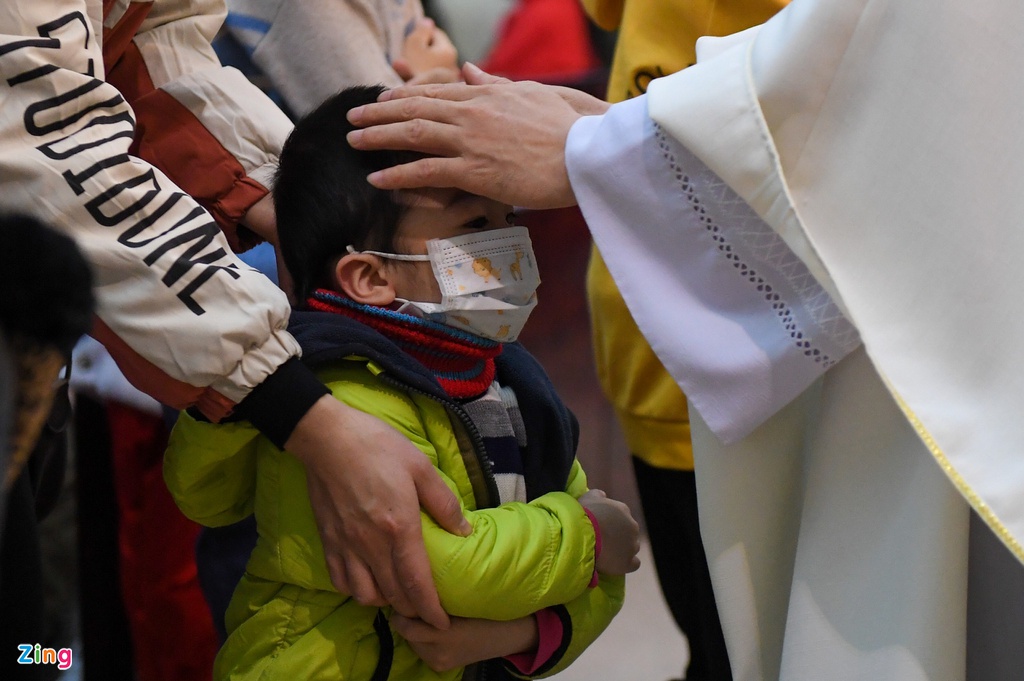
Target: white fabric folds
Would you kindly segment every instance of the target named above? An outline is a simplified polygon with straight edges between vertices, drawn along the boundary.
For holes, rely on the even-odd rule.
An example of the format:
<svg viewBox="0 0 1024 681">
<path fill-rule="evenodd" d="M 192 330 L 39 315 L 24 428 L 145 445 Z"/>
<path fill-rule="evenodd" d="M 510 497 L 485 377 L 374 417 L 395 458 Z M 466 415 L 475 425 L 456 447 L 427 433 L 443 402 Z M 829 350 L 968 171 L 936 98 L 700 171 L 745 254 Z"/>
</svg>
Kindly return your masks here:
<svg viewBox="0 0 1024 681">
<path fill-rule="evenodd" d="M 566 155 L 572 185 L 603 256 L 640 328 L 695 405 L 695 452 L 703 534 L 736 679 L 823 679 L 964 679 L 967 530 L 965 499 L 1016 557 L 1024 561 L 1024 421 L 1018 413 L 1024 401 L 1024 270 L 1015 264 L 1024 246 L 1024 129 L 1019 122 L 1024 96 L 1017 70 L 1024 61 L 1024 5 L 991 0 L 798 0 L 761 28 L 704 50 L 699 65 L 652 83 L 646 97 L 613 107 L 602 119 L 583 119 L 571 130 Z M 781 326 L 749 289 L 749 269 L 776 292 L 790 314 Z M 787 346 L 793 326 L 827 363 Z"/>
<path fill-rule="evenodd" d="M 878 0 L 801 0 L 764 26 L 755 40 L 685 72 L 654 83 L 650 90 L 650 114 L 738 193 L 801 254 L 817 253 L 842 298 L 871 358 L 905 414 L 956 486 L 1019 559 L 1024 559 L 1024 458 L 1019 455 L 1024 429 L 1019 413 L 1024 398 L 1024 307 L 1017 294 L 1024 289 L 1024 271 L 1016 262 L 1024 247 L 1024 133 L 1018 121 L 1024 98 L 1012 65 L 1024 61 L 1024 6 L 991 0 L 973 3 Z M 731 83 L 732 93 L 710 92 L 693 86 L 689 81 Z M 731 118 L 739 122 L 709 131 L 714 122 Z M 778 208 L 791 196 L 789 210 Z"/>
<path fill-rule="evenodd" d="M 606 116 L 581 119 L 571 130 L 567 148 L 567 162 L 576 194 L 595 240 L 632 313 L 651 346 L 717 435 L 729 443 L 746 435 L 793 398 L 858 344 L 856 332 L 801 260 L 793 255 L 781 238 L 730 189 L 677 142 L 658 129 L 648 117 L 644 97 L 613 107 Z"/>
</svg>

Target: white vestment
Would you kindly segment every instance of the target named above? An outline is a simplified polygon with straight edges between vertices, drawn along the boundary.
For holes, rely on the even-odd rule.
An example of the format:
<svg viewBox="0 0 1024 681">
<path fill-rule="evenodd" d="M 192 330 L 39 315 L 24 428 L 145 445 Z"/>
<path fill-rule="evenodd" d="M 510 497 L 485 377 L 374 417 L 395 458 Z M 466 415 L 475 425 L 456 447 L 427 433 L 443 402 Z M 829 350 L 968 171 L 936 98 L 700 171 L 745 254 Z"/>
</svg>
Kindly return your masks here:
<svg viewBox="0 0 1024 681">
<path fill-rule="evenodd" d="M 761 28 L 699 47 L 697 66 L 652 83 L 648 96 L 615 106 L 603 117 L 583 118 L 572 128 L 565 153 L 571 181 L 594 237 L 640 328 L 699 412 L 694 437 L 702 531 L 736 679 L 964 679 L 968 503 L 1019 560 L 1024 558 L 1024 458 L 1016 454 L 1024 438 L 1024 303 L 1024 271 L 1014 262 L 1024 250 L 1024 83 L 1017 74 L 1024 59 L 1024 5 L 996 0 L 798 0 Z"/>
</svg>

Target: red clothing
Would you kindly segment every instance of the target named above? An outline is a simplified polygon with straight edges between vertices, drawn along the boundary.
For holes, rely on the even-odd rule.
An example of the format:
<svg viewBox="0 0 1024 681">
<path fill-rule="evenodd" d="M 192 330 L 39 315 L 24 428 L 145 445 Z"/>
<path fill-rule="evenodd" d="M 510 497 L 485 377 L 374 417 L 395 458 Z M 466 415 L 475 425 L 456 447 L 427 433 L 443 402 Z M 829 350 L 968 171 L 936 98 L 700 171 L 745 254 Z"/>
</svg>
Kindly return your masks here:
<svg viewBox="0 0 1024 681">
<path fill-rule="evenodd" d="M 481 66 L 485 71 L 517 80 L 539 80 L 547 82 L 560 82 L 573 80 L 599 66 L 599 62 L 592 48 L 586 19 L 578 0 L 522 0 L 504 19 L 493 49 Z"/>
<path fill-rule="evenodd" d="M 195 558 L 195 546 L 200 527 L 183 516 L 172 499 L 163 480 L 163 454 L 167 444 L 167 427 L 162 419 L 115 402 L 107 402 L 106 408 L 111 436 L 111 451 L 118 508 L 118 531 L 122 596 L 126 615 L 130 623 L 134 662 L 138 681 L 192 681 L 210 678 L 219 644 L 209 609 L 199 586 Z"/>
</svg>

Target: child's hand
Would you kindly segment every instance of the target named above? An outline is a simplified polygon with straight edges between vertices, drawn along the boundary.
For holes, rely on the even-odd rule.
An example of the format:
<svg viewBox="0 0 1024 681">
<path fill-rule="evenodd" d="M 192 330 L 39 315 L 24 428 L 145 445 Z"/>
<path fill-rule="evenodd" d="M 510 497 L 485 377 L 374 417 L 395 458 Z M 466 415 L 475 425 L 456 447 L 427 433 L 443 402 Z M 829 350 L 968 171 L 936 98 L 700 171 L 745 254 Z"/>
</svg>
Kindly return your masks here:
<svg viewBox="0 0 1024 681">
<path fill-rule="evenodd" d="M 535 650 L 538 644 L 538 630 L 536 619 L 532 616 L 506 621 L 452 617 L 450 629 L 445 630 L 437 629 L 422 620 L 407 618 L 395 613 L 389 619 L 392 628 L 404 638 L 416 654 L 435 672 L 444 672 L 484 660 Z"/>
<path fill-rule="evenodd" d="M 597 521 L 601 535 L 601 551 L 595 566 L 599 573 L 610 575 L 623 575 L 637 570 L 641 564 L 637 555 L 640 547 L 639 540 L 639 526 L 624 503 L 607 498 L 602 490 L 593 489 L 578 498 L 579 503 L 593 514 Z"/>
<path fill-rule="evenodd" d="M 398 75 L 408 81 L 422 75 L 447 71 L 453 72 L 451 81 L 433 79 L 429 82 L 453 82 L 459 78 L 456 49 L 446 34 L 436 26 L 433 20 L 423 17 L 405 40 L 401 57 L 393 61 L 392 66 Z"/>
</svg>

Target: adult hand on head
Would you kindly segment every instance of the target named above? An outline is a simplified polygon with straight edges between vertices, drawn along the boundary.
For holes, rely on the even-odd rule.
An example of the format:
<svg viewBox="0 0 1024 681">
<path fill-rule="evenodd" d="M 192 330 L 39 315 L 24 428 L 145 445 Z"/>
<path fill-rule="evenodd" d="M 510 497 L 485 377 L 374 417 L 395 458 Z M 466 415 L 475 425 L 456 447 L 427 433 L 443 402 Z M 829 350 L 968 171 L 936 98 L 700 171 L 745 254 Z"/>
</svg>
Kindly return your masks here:
<svg viewBox="0 0 1024 681">
<path fill-rule="evenodd" d="M 467 84 L 407 86 L 384 92 L 379 102 L 350 110 L 348 117 L 353 124 L 366 128 L 348 134 L 349 143 L 360 149 L 408 149 L 432 156 L 371 174 L 369 182 L 383 189 L 426 187 L 454 187 L 506 203 L 529 208 L 551 208 L 575 205 L 575 198 L 567 174 L 564 157 L 565 144 L 569 129 L 581 115 L 603 112 L 608 106 L 586 95 L 533 82 L 512 82 L 491 76 L 468 64 L 464 70 Z"/>
<path fill-rule="evenodd" d="M 392 605 L 399 614 L 422 619 L 438 628 L 447 628 L 450 620 L 440 605 L 422 537 L 420 505 L 447 531 L 465 536 L 472 532 L 454 494 L 443 482 L 426 457 L 403 436 L 373 416 L 344 405 L 330 395 L 324 395 L 298 423 L 285 448 L 305 463 L 310 501 L 318 523 L 328 568 L 334 585 L 364 605 Z"/>
<path fill-rule="evenodd" d="M 611 105 L 607 102 L 596 98 L 580 90 L 570 87 L 550 85 L 546 86 L 558 94 L 578 113 L 582 116 L 595 115 L 603 115 Z M 514 82 L 506 78 L 489 74 L 473 64 L 467 62 L 463 68 L 463 75 L 466 83 L 474 85 L 510 84 Z"/>
</svg>

